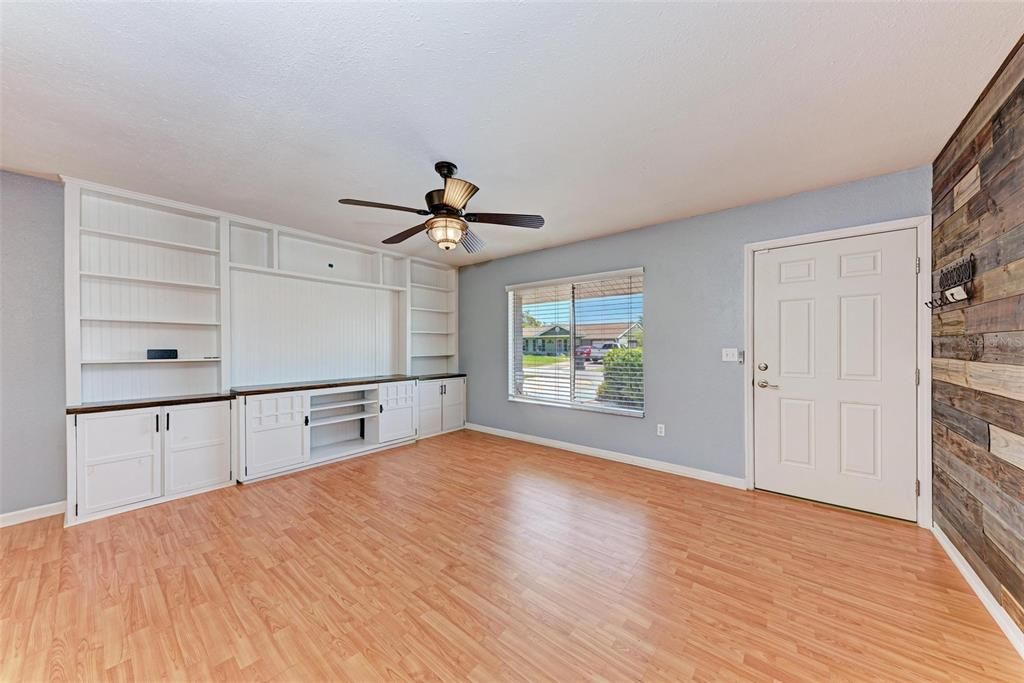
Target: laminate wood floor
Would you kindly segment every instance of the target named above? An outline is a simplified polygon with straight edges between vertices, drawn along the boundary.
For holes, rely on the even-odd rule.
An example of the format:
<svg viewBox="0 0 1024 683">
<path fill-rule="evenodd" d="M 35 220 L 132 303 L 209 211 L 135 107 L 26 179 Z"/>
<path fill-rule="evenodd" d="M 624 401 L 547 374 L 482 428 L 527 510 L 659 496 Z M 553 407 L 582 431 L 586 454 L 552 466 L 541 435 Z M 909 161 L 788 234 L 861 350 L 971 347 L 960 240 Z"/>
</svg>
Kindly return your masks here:
<svg viewBox="0 0 1024 683">
<path fill-rule="evenodd" d="M 623 681 L 1024 680 L 1024 665 L 929 532 L 911 525 L 763 493 L 746 492 L 473 432 L 459 432 L 382 453 L 269 481 L 183 499 L 68 529 L 57 516 L 0 530 L 0 680 L 436 680 Z"/>
</svg>

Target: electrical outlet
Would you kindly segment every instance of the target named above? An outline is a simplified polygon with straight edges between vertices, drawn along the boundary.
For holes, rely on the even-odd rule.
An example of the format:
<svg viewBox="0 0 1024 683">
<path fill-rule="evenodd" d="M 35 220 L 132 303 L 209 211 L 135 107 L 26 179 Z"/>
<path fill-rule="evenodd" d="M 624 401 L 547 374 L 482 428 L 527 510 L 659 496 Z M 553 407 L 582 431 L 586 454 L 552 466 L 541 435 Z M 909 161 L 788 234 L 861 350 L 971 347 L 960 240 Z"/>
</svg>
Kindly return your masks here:
<svg viewBox="0 0 1024 683">
<path fill-rule="evenodd" d="M 738 362 L 738 348 L 722 348 L 721 353 L 721 360 L 724 362 Z"/>
<path fill-rule="evenodd" d="M 656 430 L 657 436 L 661 437 L 665 436 L 665 425 L 663 424 L 657 424 L 656 426 Z"/>
</svg>

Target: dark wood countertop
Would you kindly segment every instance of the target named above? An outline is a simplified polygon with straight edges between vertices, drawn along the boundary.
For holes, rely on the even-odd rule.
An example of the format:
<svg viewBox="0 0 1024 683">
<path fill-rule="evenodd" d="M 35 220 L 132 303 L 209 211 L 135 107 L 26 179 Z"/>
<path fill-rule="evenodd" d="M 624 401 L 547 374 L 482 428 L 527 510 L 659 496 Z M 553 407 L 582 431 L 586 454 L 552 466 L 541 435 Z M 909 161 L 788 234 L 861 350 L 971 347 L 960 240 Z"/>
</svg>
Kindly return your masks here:
<svg viewBox="0 0 1024 683">
<path fill-rule="evenodd" d="M 235 397 L 271 393 L 342 387 L 416 380 L 426 381 L 462 377 L 466 377 L 466 373 L 443 373 L 427 375 L 392 375 L 355 378 L 320 380 L 235 387 L 228 393 L 213 393 L 84 403 L 66 408 L 66 414 L 81 414 L 115 410 L 123 410 L 171 405 L 229 400 Z"/>
<path fill-rule="evenodd" d="M 231 400 L 234 396 L 230 393 L 208 393 L 201 394 L 109 401 L 91 402 L 66 407 L 66 414 L 82 414 L 115 410 L 122 410 L 182 404 L 212 402 L 226 400 Z"/>
<path fill-rule="evenodd" d="M 329 388 L 335 388 L 368 384 L 376 384 L 414 380 L 418 377 L 398 374 L 397 375 L 375 376 L 356 378 L 317 380 L 233 387 L 232 392 L 237 395 L 241 396 L 281 392 L 298 391 Z"/>
</svg>

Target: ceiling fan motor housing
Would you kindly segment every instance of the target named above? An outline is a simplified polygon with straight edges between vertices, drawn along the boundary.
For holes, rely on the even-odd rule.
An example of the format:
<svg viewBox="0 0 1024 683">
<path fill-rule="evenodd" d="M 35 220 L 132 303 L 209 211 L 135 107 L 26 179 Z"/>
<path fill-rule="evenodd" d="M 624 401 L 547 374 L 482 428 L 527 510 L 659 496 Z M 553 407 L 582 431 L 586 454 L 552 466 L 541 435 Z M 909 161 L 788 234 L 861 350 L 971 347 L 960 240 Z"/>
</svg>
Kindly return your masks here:
<svg viewBox="0 0 1024 683">
<path fill-rule="evenodd" d="M 443 178 L 454 177 L 458 171 L 457 167 L 454 163 L 447 161 L 440 161 L 435 164 L 435 171 Z"/>
</svg>

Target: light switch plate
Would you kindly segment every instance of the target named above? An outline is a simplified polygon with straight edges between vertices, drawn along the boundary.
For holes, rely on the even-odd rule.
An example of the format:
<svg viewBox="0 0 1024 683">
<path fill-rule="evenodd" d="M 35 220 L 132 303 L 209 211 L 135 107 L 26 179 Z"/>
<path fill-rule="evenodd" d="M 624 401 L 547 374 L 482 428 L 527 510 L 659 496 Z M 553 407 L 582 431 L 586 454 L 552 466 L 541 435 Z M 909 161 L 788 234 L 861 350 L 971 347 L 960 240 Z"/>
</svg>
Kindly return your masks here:
<svg viewBox="0 0 1024 683">
<path fill-rule="evenodd" d="M 739 357 L 737 348 L 722 348 L 721 355 L 721 360 L 724 362 L 738 362 Z"/>
</svg>

